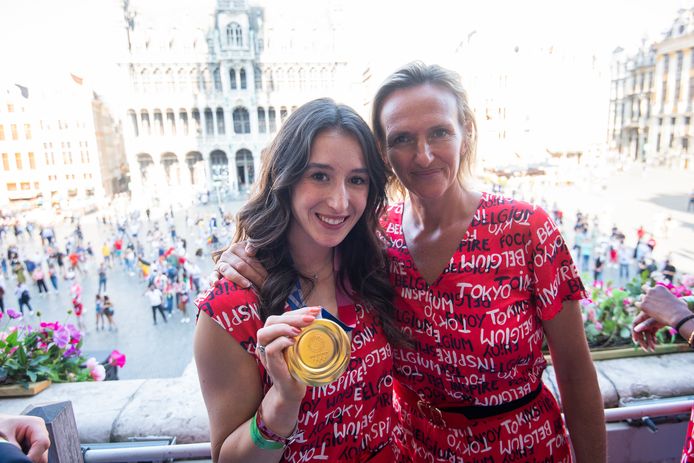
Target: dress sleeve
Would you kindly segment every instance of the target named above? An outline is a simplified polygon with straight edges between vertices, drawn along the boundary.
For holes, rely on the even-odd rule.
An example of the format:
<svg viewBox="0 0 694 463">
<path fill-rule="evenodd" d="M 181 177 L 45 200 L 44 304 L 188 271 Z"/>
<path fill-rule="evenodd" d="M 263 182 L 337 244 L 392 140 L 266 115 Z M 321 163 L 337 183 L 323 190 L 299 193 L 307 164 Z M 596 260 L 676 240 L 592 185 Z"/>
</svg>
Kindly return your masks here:
<svg viewBox="0 0 694 463">
<path fill-rule="evenodd" d="M 260 316 L 258 298 L 252 290 L 241 288 L 226 280 L 220 280 L 198 296 L 194 303 L 198 310 L 197 317 L 203 311 L 209 316 L 240 344 L 250 355 L 255 355 L 257 332 L 263 325 Z"/>
<path fill-rule="evenodd" d="M 562 235 L 554 222 L 543 209 L 537 207 L 529 217 L 530 225 L 530 241 L 531 245 L 529 263 L 531 277 L 534 282 L 533 295 L 539 317 L 544 320 L 552 319 L 561 309 L 564 301 L 571 300 L 578 300 L 588 297 L 573 259 Z"/>
</svg>

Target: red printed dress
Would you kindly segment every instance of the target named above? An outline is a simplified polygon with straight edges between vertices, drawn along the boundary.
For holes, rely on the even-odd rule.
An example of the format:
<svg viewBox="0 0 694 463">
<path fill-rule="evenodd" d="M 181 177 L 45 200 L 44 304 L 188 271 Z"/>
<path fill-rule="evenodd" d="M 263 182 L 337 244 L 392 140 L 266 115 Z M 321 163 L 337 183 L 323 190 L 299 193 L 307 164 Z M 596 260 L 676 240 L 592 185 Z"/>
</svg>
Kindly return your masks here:
<svg viewBox="0 0 694 463">
<path fill-rule="evenodd" d="M 470 226 L 447 266 L 430 286 L 420 274 L 409 252 L 402 228 L 403 203 L 390 206 L 383 224 L 389 241 L 389 266 L 391 281 L 396 292 L 397 317 L 402 330 L 414 339 L 414 348 L 394 348 L 394 406 L 399 419 L 394 438 L 401 461 L 428 462 L 502 462 L 571 461 L 567 435 L 557 402 L 540 380 L 546 363 L 541 351 L 543 340 L 542 320 L 552 319 L 562 308 L 562 301 L 584 299 L 585 291 L 564 240 L 553 222 L 543 210 L 526 203 L 484 193 Z"/>
<path fill-rule="evenodd" d="M 694 407 L 693 407 L 687 432 L 685 440 L 685 443 L 682 454 L 681 463 L 694 463 Z"/>
<path fill-rule="evenodd" d="M 342 376 L 330 384 L 320 387 L 309 387 L 300 409 L 298 430 L 301 434 L 284 452 L 281 462 L 299 463 L 304 462 L 337 462 L 392 461 L 392 431 L 394 424 L 394 416 L 392 404 L 392 350 L 384 335 L 381 324 L 367 307 L 350 301 L 346 305 L 338 301 L 340 315 L 351 312 L 356 320 L 351 335 L 351 359 L 347 370 Z M 258 297 L 250 290 L 239 288 L 229 281 L 221 281 L 196 299 L 198 309 L 206 313 L 221 326 L 256 360 L 266 393 L 272 385 L 271 379 L 255 355 L 257 332 L 263 325 L 259 317 Z"/>
</svg>

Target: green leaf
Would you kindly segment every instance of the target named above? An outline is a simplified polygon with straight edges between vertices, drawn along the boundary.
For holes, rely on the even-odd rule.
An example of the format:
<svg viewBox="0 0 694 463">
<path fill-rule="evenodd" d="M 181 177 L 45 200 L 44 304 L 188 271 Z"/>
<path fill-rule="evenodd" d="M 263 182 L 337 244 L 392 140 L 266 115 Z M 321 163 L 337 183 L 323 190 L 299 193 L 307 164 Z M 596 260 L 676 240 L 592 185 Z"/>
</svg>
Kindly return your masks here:
<svg viewBox="0 0 694 463">
<path fill-rule="evenodd" d="M 13 331 L 5 340 L 5 342 L 9 345 L 14 345 L 17 343 L 18 337 L 18 331 Z"/>
<path fill-rule="evenodd" d="M 31 371 L 27 371 L 26 373 L 29 378 L 31 382 L 36 382 L 37 376 L 35 372 Z"/>
</svg>

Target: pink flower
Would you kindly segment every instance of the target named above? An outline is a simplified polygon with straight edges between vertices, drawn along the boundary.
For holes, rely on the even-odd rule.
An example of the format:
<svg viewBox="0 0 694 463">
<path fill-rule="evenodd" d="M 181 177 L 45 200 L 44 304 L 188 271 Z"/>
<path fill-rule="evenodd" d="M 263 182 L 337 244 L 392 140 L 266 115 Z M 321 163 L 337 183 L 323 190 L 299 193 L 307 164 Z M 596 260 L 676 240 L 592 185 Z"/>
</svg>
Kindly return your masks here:
<svg viewBox="0 0 694 463">
<path fill-rule="evenodd" d="M 675 336 L 678 334 L 677 329 L 676 331 L 673 327 L 669 327 L 668 329 L 670 336 L 674 337 Z"/>
<path fill-rule="evenodd" d="M 595 323 L 596 321 L 596 313 L 593 307 L 590 307 L 587 312 L 588 319 L 592 322 Z"/>
<path fill-rule="evenodd" d="M 122 368 L 125 364 L 126 362 L 126 358 L 125 354 L 120 353 L 118 350 L 113 350 L 108 359 L 109 364 Z"/>
<path fill-rule="evenodd" d="M 90 372 L 91 377 L 96 381 L 103 381 L 105 378 L 105 369 L 103 365 L 99 364 L 98 363 Z"/>
<path fill-rule="evenodd" d="M 0 311 L 0 319 L 1 321 L 4 315 L 4 312 Z"/>
<path fill-rule="evenodd" d="M 78 344 L 81 339 L 81 332 L 72 324 L 67 324 L 66 327 L 70 335 L 70 343 L 73 344 Z"/>
<path fill-rule="evenodd" d="M 41 328 L 47 329 L 55 331 L 60 326 L 59 322 L 55 321 L 57 322 L 41 322 L 40 325 Z"/>
<path fill-rule="evenodd" d="M 595 322 L 594 326 L 597 331 L 600 332 L 602 331 L 603 327 L 602 323 L 598 321 L 599 322 Z"/>
<path fill-rule="evenodd" d="M 14 352 L 18 349 L 18 346 L 15 346 L 9 351 L 8 356 L 8 357 L 12 356 Z"/>
<path fill-rule="evenodd" d="M 71 345 L 63 354 L 64 359 L 65 358 L 69 358 L 74 356 L 78 356 L 80 354 L 80 350 L 73 345 Z"/>
<path fill-rule="evenodd" d="M 22 317 L 22 313 L 18 312 L 11 308 L 8 308 L 7 310 L 7 314 L 10 318 L 11 319 L 16 319 Z"/>
<path fill-rule="evenodd" d="M 66 347 L 70 340 L 70 333 L 66 328 L 61 326 L 56 330 L 54 331 L 53 336 L 53 340 L 56 345 L 57 346 L 62 349 Z"/>
<path fill-rule="evenodd" d="M 94 370 L 99 363 L 94 357 L 90 357 L 85 363 L 85 365 L 90 372 Z"/>
</svg>

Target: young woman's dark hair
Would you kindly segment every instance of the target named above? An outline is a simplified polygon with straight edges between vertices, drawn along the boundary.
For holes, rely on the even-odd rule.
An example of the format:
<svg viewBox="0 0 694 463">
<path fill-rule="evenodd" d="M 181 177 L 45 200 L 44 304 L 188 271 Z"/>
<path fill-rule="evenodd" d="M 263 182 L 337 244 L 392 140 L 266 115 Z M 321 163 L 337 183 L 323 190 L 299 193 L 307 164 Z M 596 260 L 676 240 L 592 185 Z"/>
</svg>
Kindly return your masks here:
<svg viewBox="0 0 694 463">
<path fill-rule="evenodd" d="M 327 130 L 336 130 L 353 137 L 360 145 L 368 172 L 369 188 L 367 203 L 363 214 L 355 226 L 337 247 L 339 257 L 338 284 L 348 281 L 360 300 L 377 311 L 383 324 L 386 335 L 391 342 L 400 344 L 403 336 L 394 323 L 393 291 L 386 272 L 386 262 L 383 245 L 377 234 L 380 216 L 386 205 L 386 171 L 368 124 L 352 109 L 326 98 L 314 100 L 301 106 L 285 121 L 264 157 L 258 182 L 249 200 L 238 213 L 235 241 L 246 240 L 257 249 L 256 256 L 269 275 L 259 291 L 261 320 L 265 321 L 268 316 L 281 314 L 297 280 L 301 278 L 312 288 L 312 279 L 308 276 L 299 274 L 295 267 L 290 253 L 287 234 L 292 217 L 291 198 L 294 185 L 301 179 L 309 163 L 312 144 L 318 135 Z M 221 251 L 215 254 L 216 262 Z"/>
</svg>

